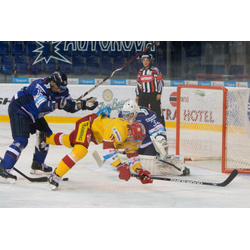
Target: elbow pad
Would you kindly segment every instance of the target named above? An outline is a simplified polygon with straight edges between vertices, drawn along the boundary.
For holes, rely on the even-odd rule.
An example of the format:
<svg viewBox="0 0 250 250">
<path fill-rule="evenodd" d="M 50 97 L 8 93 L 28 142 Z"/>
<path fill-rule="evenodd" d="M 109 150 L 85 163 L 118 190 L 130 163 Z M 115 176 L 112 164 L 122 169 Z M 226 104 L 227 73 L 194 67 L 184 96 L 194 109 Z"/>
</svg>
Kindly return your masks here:
<svg viewBox="0 0 250 250">
<path fill-rule="evenodd" d="M 52 101 L 46 101 L 48 102 L 44 102 L 40 108 L 40 112 L 43 113 L 51 112 L 55 110 L 55 106 L 56 102 Z"/>
</svg>

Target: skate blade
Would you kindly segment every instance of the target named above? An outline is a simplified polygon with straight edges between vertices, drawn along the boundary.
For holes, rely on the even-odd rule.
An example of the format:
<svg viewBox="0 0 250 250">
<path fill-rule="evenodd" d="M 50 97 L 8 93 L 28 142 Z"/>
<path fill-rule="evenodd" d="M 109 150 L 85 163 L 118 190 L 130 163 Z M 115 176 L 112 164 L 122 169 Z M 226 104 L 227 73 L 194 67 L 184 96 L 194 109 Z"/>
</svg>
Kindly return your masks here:
<svg viewBox="0 0 250 250">
<path fill-rule="evenodd" d="M 7 184 L 15 184 L 16 182 L 16 180 L 11 178 L 6 178 L 0 177 L 0 183 Z"/>
<path fill-rule="evenodd" d="M 48 184 L 50 189 L 53 191 L 57 190 L 59 188 L 55 186 L 56 185 Z"/>
<path fill-rule="evenodd" d="M 49 172 L 45 172 L 41 170 L 35 170 L 31 169 L 30 174 L 39 175 L 50 175 L 52 172 L 53 171 Z"/>
</svg>

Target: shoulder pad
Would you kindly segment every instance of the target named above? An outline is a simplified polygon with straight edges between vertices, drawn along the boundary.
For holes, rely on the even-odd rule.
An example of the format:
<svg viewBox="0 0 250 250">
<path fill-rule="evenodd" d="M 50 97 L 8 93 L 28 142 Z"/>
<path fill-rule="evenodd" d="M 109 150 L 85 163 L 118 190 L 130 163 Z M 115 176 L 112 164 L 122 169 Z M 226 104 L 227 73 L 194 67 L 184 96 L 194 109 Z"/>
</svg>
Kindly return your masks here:
<svg viewBox="0 0 250 250">
<path fill-rule="evenodd" d="M 140 112 L 139 110 L 138 115 L 142 115 L 147 116 L 149 113 L 147 109 L 145 108 L 140 108 Z"/>
</svg>

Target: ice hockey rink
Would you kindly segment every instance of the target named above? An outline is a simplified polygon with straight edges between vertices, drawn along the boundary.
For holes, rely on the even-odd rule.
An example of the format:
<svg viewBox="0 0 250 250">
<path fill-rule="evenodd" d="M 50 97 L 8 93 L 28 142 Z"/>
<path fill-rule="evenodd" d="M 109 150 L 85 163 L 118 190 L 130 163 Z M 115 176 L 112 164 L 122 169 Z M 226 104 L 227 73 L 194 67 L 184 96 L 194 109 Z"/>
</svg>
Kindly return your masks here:
<svg viewBox="0 0 250 250">
<path fill-rule="evenodd" d="M 19 180 L 14 184 L 0 184 L 0 192 L 1 196 L 0 205 L 1 208 L 250 208 L 250 176 L 246 174 L 240 174 L 226 187 L 207 186 L 197 185 L 189 183 L 177 183 L 159 180 L 155 180 L 152 184 L 143 185 L 138 179 L 132 177 L 128 182 L 118 179 L 118 173 L 111 166 L 104 164 L 100 169 L 91 155 L 95 149 L 102 155 L 102 145 L 97 145 L 91 144 L 88 155 L 74 166 L 65 176 L 69 178 L 69 181 L 64 181 L 60 183 L 59 189 L 55 191 L 51 191 L 47 183 L 38 183 L 30 182 L 15 172 Z M 187 177 L 173 177 L 178 178 L 215 182 L 222 182 L 227 178 L 228 174 L 221 173 L 217 162 L 208 162 L 186 163 L 191 171 L 191 175 Z M 35 143 L 35 135 L 30 137 L 28 146 L 23 152 L 15 167 L 20 170 L 28 176 L 37 177 L 29 174 Z M 62 157 L 69 153 L 71 149 L 61 146 L 50 146 L 49 153 L 46 162 L 48 166 L 56 167 Z M 12 141 L 9 123 L 0 123 L 1 149 L 0 153 L 3 158 L 6 149 Z M 61 124 L 51 123 L 52 132 L 61 132 L 68 133 L 73 130 L 75 124 Z M 167 130 L 170 149 L 170 153 L 175 153 L 175 130 L 169 129 Z"/>
</svg>

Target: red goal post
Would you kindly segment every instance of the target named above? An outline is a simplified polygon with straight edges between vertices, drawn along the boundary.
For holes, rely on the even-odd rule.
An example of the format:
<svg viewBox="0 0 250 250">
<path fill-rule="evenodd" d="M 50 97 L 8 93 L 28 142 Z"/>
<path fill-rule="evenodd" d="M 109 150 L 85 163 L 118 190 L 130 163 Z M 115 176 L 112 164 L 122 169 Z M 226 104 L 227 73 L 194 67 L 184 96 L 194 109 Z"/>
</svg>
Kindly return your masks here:
<svg viewBox="0 0 250 250">
<path fill-rule="evenodd" d="M 241 88 L 229 88 L 214 86 L 180 85 L 177 88 L 177 106 L 176 129 L 176 153 L 184 156 L 188 160 L 213 160 L 220 161 L 222 172 L 227 173 L 236 168 L 240 173 L 250 173 L 250 151 L 250 122 L 247 118 L 248 99 L 250 103 L 250 90 Z"/>
</svg>

